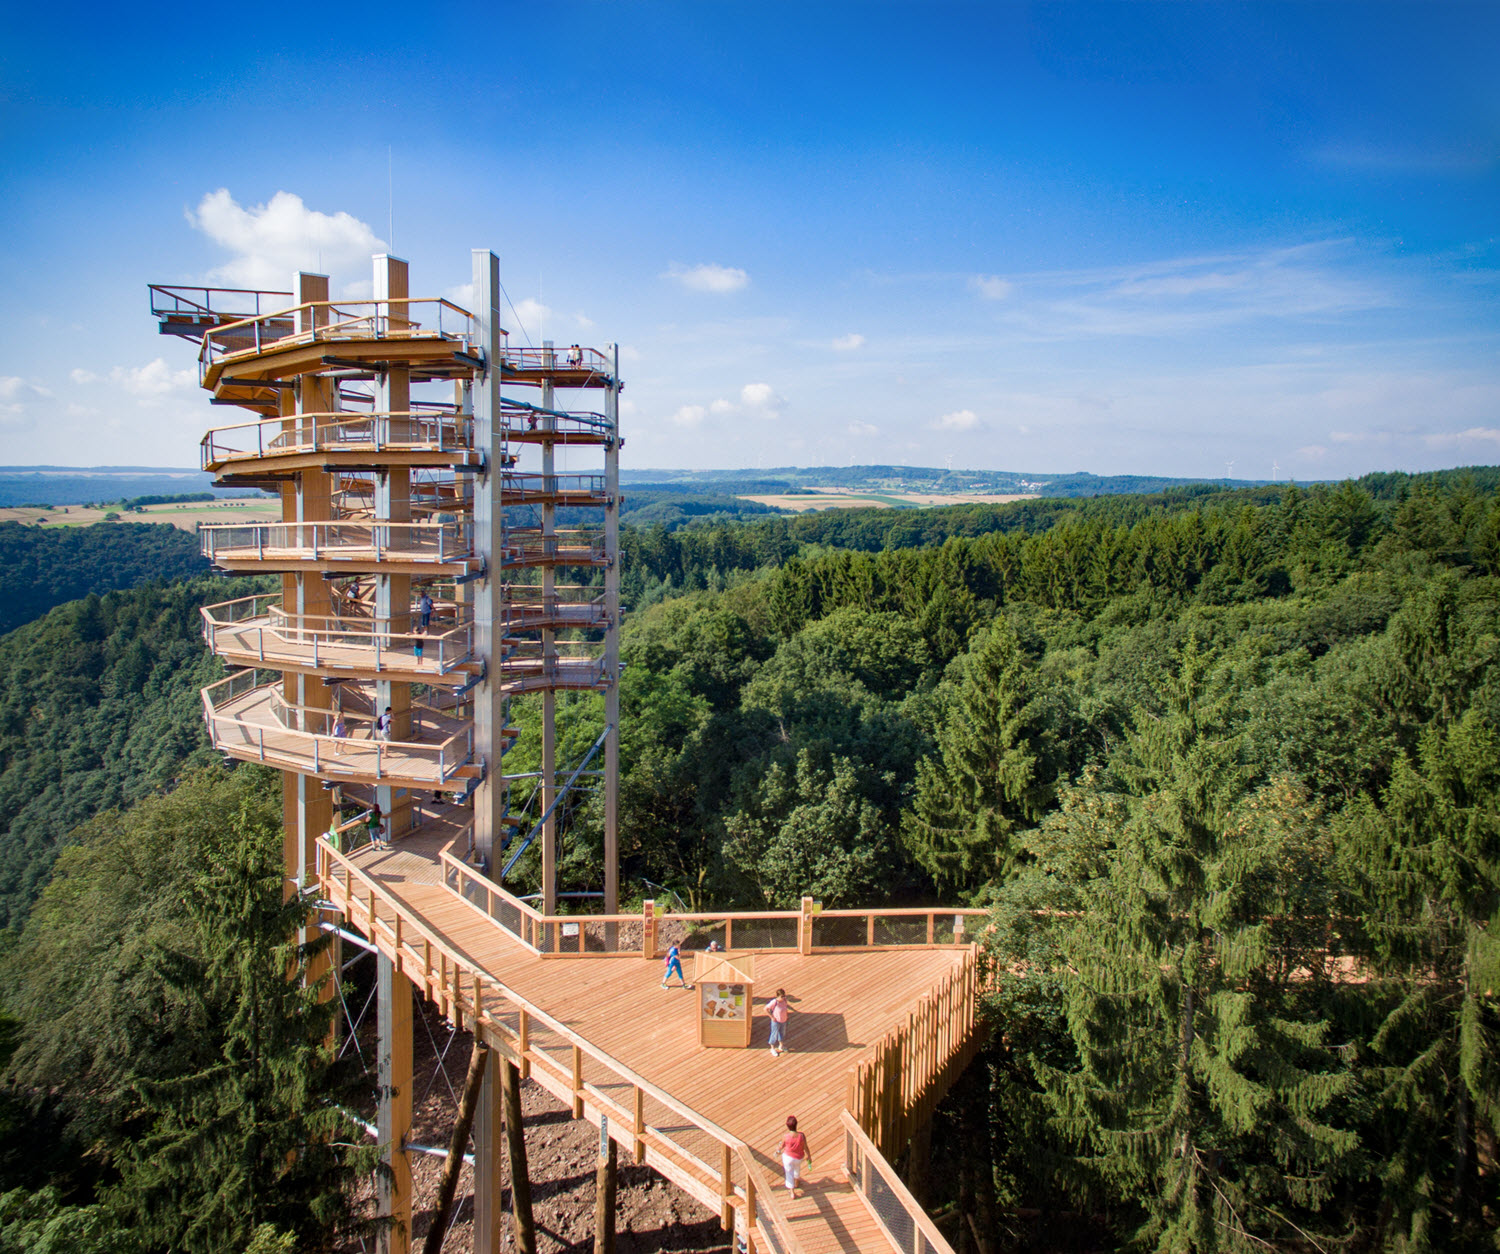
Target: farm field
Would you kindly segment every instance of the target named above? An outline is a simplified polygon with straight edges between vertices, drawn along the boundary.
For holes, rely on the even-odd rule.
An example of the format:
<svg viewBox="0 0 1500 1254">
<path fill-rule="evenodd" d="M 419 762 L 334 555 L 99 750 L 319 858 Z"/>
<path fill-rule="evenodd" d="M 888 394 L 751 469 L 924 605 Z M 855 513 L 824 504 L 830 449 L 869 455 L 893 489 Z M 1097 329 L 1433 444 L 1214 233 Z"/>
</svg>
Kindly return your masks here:
<svg viewBox="0 0 1500 1254">
<path fill-rule="evenodd" d="M 120 513 L 120 521 L 169 524 L 186 531 L 194 531 L 199 523 L 263 522 L 280 520 L 281 503 L 273 499 L 246 499 L 145 506 L 140 512 Z M 108 512 L 119 512 L 115 507 L 95 508 L 73 505 L 47 509 L 32 507 L 0 507 L 0 522 L 13 521 L 28 525 L 75 527 L 101 523 Z"/>
<path fill-rule="evenodd" d="M 741 499 L 796 512 L 804 512 L 840 508 L 874 507 L 879 508 L 914 508 L 977 503 L 1002 504 L 1034 498 L 1035 494 L 968 493 L 854 492 L 831 489 L 812 489 L 810 494 L 801 493 L 758 495 L 744 495 Z"/>
</svg>

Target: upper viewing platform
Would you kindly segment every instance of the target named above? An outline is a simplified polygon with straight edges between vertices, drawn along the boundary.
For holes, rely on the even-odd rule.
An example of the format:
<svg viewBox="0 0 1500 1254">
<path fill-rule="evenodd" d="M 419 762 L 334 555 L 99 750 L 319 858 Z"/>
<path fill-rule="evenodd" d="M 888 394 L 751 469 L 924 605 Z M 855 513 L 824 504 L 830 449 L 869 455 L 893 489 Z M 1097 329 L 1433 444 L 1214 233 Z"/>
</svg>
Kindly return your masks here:
<svg viewBox="0 0 1500 1254">
<path fill-rule="evenodd" d="M 243 467 L 259 474 L 281 475 L 340 466 L 366 467 L 377 454 L 382 465 L 403 465 L 415 467 L 476 467 L 484 461 L 481 453 L 473 448 L 473 421 L 469 415 L 414 410 L 399 412 L 313 412 L 274 417 L 213 428 L 201 440 L 200 451 L 202 469 L 216 474 Z"/>
</svg>

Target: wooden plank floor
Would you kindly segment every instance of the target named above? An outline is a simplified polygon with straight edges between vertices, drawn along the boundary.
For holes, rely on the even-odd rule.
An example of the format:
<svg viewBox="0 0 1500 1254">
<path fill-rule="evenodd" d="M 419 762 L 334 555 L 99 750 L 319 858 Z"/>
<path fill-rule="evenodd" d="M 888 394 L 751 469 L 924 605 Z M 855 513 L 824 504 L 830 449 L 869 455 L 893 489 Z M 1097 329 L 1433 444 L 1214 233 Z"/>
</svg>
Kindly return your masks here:
<svg viewBox="0 0 1500 1254">
<path fill-rule="evenodd" d="M 955 967 L 961 951 L 939 949 L 827 954 L 757 954 L 752 1047 L 747 1049 L 703 1049 L 697 1045 L 696 996 L 689 989 L 661 989 L 661 961 L 618 957 L 539 959 L 439 883 L 432 838 L 419 837 L 385 852 L 365 849 L 357 856 L 361 867 L 475 964 L 602 1050 L 747 1143 L 784 1200 L 779 1149 L 786 1116 L 795 1114 L 811 1145 L 814 1164 L 799 1198 L 782 1204 L 806 1253 L 889 1250 L 890 1244 L 842 1175 L 843 1147 L 839 1116 L 845 1105 L 849 1070 L 881 1036 L 904 1021 L 910 1007 Z M 778 1058 L 769 1054 L 764 1004 L 782 986 L 792 1005 L 788 1052 Z M 700 1156 L 714 1162 L 706 1137 Z"/>
</svg>

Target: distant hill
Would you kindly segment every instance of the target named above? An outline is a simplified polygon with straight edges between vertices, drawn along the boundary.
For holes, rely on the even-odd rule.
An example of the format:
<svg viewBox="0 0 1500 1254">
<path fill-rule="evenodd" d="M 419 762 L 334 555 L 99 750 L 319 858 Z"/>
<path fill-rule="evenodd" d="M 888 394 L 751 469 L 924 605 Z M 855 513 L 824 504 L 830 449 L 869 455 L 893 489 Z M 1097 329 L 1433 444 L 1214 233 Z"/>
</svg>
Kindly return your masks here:
<svg viewBox="0 0 1500 1254">
<path fill-rule="evenodd" d="M 244 496 L 244 489 L 212 489 L 213 476 L 198 469 L 130 466 L 70 467 L 40 465 L 36 466 L 0 466 L 0 507 L 35 505 L 77 505 L 98 502 L 113 502 L 128 498 L 212 491 L 217 496 Z"/>
<path fill-rule="evenodd" d="M 1206 484 L 1229 489 L 1267 486 L 1267 480 L 1195 479 L 1135 475 L 1101 476 L 1083 472 L 1063 474 L 977 470 L 949 470 L 941 468 L 887 465 L 839 467 L 792 467 L 714 470 L 645 469 L 622 471 L 622 482 L 633 488 L 648 488 L 659 491 L 724 493 L 764 495 L 789 493 L 816 487 L 871 492 L 885 492 L 1029 494 L 1064 497 L 1162 492 L 1172 488 Z"/>
</svg>

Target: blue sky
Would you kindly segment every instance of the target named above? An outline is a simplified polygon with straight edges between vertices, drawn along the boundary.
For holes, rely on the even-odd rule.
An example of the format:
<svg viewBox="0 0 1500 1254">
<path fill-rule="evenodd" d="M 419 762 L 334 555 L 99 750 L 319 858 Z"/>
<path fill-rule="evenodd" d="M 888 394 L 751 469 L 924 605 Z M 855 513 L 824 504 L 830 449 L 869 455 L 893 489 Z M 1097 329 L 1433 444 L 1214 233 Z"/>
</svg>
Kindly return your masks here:
<svg viewBox="0 0 1500 1254">
<path fill-rule="evenodd" d="M 861 3 L 441 5 L 417 24 L 411 6 L 255 11 L 149 6 L 15 11 L 0 21 L 0 423 L 1 463 L 192 465 L 203 428 L 229 419 L 192 386 L 192 348 L 157 336 L 145 309 L 148 280 L 287 286 L 293 268 L 328 269 L 340 294 L 368 291 L 371 252 L 387 247 L 412 261 L 413 294 L 464 296 L 471 246 L 500 254 L 513 342 L 621 343 L 628 461 L 636 467 L 903 463 L 1056 472 L 1315 477 L 1500 462 L 1500 5 Z"/>
</svg>

